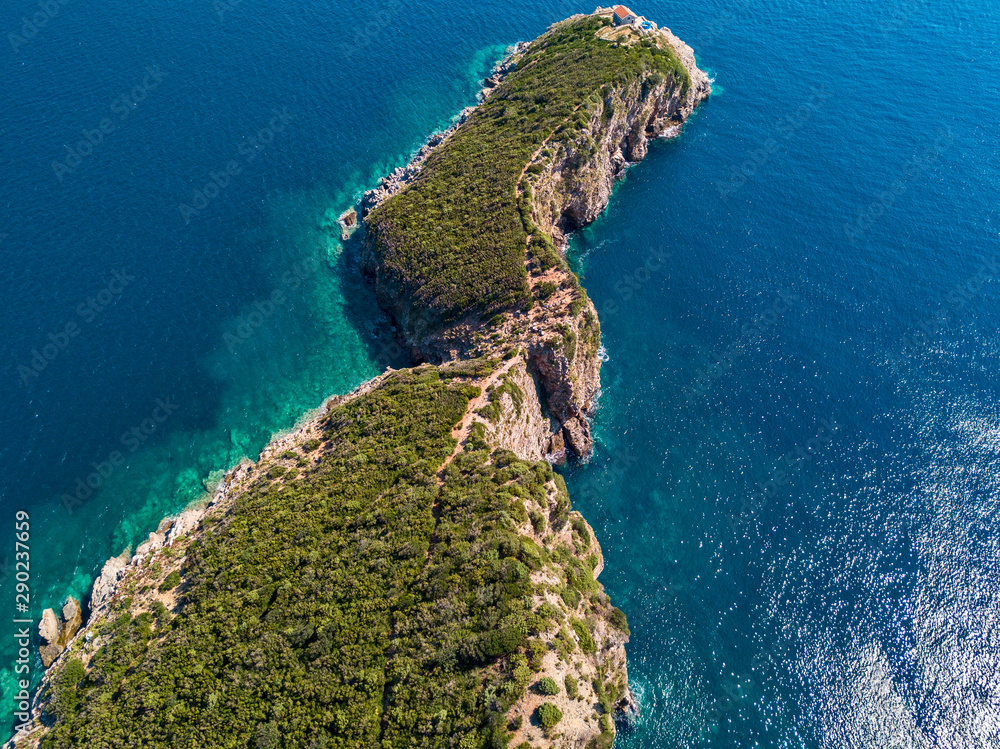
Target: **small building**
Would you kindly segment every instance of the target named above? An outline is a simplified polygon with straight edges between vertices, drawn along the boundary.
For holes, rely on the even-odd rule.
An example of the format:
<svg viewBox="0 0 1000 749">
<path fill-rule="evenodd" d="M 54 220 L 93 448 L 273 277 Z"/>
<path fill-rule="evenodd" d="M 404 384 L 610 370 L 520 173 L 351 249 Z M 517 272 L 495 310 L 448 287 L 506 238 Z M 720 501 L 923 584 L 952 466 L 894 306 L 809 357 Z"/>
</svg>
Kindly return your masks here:
<svg viewBox="0 0 1000 749">
<path fill-rule="evenodd" d="M 635 14 L 628 8 L 622 5 L 618 5 L 613 8 L 613 13 L 612 18 L 615 26 L 621 26 L 632 25 L 638 20 L 638 16 Z"/>
</svg>

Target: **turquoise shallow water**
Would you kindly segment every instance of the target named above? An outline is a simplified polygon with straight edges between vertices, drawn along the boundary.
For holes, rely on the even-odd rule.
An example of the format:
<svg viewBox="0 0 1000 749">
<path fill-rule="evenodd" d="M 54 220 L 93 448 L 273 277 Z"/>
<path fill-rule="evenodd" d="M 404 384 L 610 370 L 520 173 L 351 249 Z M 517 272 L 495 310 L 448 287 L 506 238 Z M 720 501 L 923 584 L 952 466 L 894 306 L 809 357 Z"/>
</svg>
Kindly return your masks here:
<svg viewBox="0 0 1000 749">
<path fill-rule="evenodd" d="M 986 2 L 870 4 L 733 1 L 696 3 L 652 2 L 635 7 L 692 43 L 717 89 L 676 142 L 659 144 L 619 189 L 607 214 L 573 241 L 572 256 L 601 314 L 607 352 L 594 461 L 567 472 L 575 502 L 595 526 L 609 562 L 602 581 L 632 622 L 631 673 L 643 716 L 621 730 L 621 747 L 985 747 L 1000 743 L 997 475 L 997 139 L 998 11 Z M 160 518 L 198 498 L 213 476 L 334 393 L 344 392 L 379 371 L 383 321 L 349 257 L 323 225 L 473 99 L 477 80 L 506 44 L 536 36 L 551 21 L 592 7 L 575 3 L 287 4 L 264 0 L 147 5 L 114 1 L 97 7 L 67 3 L 28 40 L 0 49 L 0 255 L 3 400 L 0 404 L 0 523 L 11 522 L 5 555 L 13 562 L 13 516 L 21 508 L 32 512 L 33 614 L 87 588 L 106 558 L 141 540 Z M 61 500 L 117 450 L 125 459 L 71 515 Z M 187 224 L 180 211 L 233 158 L 243 169 Z M 35 377 L 20 370 L 71 322 L 80 329 Z M 0 9 L 0 28 L 19 36 L 38 3 L 22 1 Z M 13 647 L 0 637 L 4 716 L 10 714 Z M 78 144 L 107 118 L 114 127 L 83 156 Z M 145 431 L 159 399 L 172 405 L 170 417 Z M 0 601 L 13 606 L 13 576 L 0 579 Z M 277 110 L 291 118 L 278 133 L 267 131 Z M 124 269 L 133 279 L 123 289 L 111 279 Z"/>
</svg>

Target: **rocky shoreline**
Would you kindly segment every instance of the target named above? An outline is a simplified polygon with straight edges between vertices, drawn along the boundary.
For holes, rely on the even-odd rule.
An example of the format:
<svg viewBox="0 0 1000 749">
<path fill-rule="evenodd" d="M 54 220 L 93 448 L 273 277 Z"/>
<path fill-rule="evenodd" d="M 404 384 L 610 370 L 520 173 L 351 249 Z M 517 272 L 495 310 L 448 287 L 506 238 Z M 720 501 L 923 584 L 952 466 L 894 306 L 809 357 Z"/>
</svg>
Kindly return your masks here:
<svg viewBox="0 0 1000 749">
<path fill-rule="evenodd" d="M 363 221 L 376 208 L 384 202 L 402 191 L 417 179 L 428 159 L 455 131 L 465 123 L 478 105 L 463 109 L 448 128 L 443 131 L 433 133 L 404 166 L 398 168 L 388 175 L 380 179 L 377 185 L 364 193 L 356 210 Z M 478 95 L 479 103 L 485 100 L 514 68 L 520 55 L 526 47 L 526 43 L 518 42 L 510 48 L 508 54 L 494 66 L 490 74 L 483 82 L 483 87 Z"/>
</svg>

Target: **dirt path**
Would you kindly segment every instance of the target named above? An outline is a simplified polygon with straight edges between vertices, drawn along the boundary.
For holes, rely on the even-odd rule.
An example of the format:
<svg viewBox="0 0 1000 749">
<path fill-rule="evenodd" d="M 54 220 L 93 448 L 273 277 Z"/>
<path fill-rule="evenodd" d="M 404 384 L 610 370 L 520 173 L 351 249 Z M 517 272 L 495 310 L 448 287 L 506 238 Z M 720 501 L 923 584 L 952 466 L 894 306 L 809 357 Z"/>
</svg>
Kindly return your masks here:
<svg viewBox="0 0 1000 749">
<path fill-rule="evenodd" d="M 488 376 L 476 383 L 481 389 L 480 395 L 470 401 L 461 420 L 452 430 L 452 436 L 457 442 L 453 451 L 440 466 L 436 473 L 437 477 L 438 491 L 432 509 L 432 513 L 435 523 L 425 555 L 425 560 L 429 560 L 432 551 L 436 546 L 441 513 L 440 509 L 441 495 L 445 480 L 445 473 L 447 468 L 463 450 L 463 442 L 469 437 L 474 421 L 474 414 L 486 403 L 489 396 L 487 389 L 505 375 L 519 359 L 514 357 Z"/>
<path fill-rule="evenodd" d="M 519 359 L 515 357 L 505 363 L 486 378 L 476 383 L 481 389 L 480 395 L 470 400 L 462 419 L 453 429 L 451 436 L 458 441 L 452 453 L 442 464 L 437 471 L 439 491 L 444 483 L 444 474 L 446 469 L 454 460 L 462 450 L 464 440 L 468 438 L 473 424 L 475 412 L 485 405 L 489 397 L 488 389 L 506 374 Z"/>
<path fill-rule="evenodd" d="M 518 196 L 522 193 L 521 184 L 528 169 L 546 147 L 554 135 L 557 129 L 567 122 L 569 119 L 575 115 L 585 102 L 582 102 L 574 108 L 572 112 L 563 119 L 559 124 L 554 127 L 542 142 L 525 165 L 521 172 L 515 185 L 515 195 Z"/>
</svg>

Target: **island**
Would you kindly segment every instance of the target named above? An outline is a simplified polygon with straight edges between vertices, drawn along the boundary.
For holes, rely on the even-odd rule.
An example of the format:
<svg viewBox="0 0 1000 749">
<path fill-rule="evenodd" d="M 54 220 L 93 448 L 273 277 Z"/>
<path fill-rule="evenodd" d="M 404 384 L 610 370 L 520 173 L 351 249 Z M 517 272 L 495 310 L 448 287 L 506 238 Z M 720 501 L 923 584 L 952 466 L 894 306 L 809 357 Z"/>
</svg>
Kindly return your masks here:
<svg viewBox="0 0 1000 749">
<path fill-rule="evenodd" d="M 557 23 L 535 41 L 517 46 L 486 81 L 480 103 L 421 149 L 412 163 L 381 181 L 342 224 L 346 236 L 361 228 L 356 251 L 401 339 L 419 365 L 382 374 L 346 396 L 334 397 L 290 434 L 275 438 L 258 459 L 232 468 L 207 500 L 162 523 L 144 544 L 106 563 L 87 604 L 88 615 L 81 628 L 74 601 L 59 620 L 50 610 L 43 621 L 48 672 L 10 747 L 208 747 L 289 748 L 453 747 L 457 749 L 612 746 L 617 712 L 634 710 L 625 655 L 629 626 L 597 581 L 604 565 L 600 543 L 584 518 L 574 510 L 556 464 L 587 457 L 593 449 L 589 418 L 599 389 L 601 333 L 596 310 L 565 260 L 566 235 L 598 217 L 627 168 L 645 157 L 652 139 L 672 136 L 711 89 L 690 48 L 666 30 L 618 5 Z"/>
</svg>

